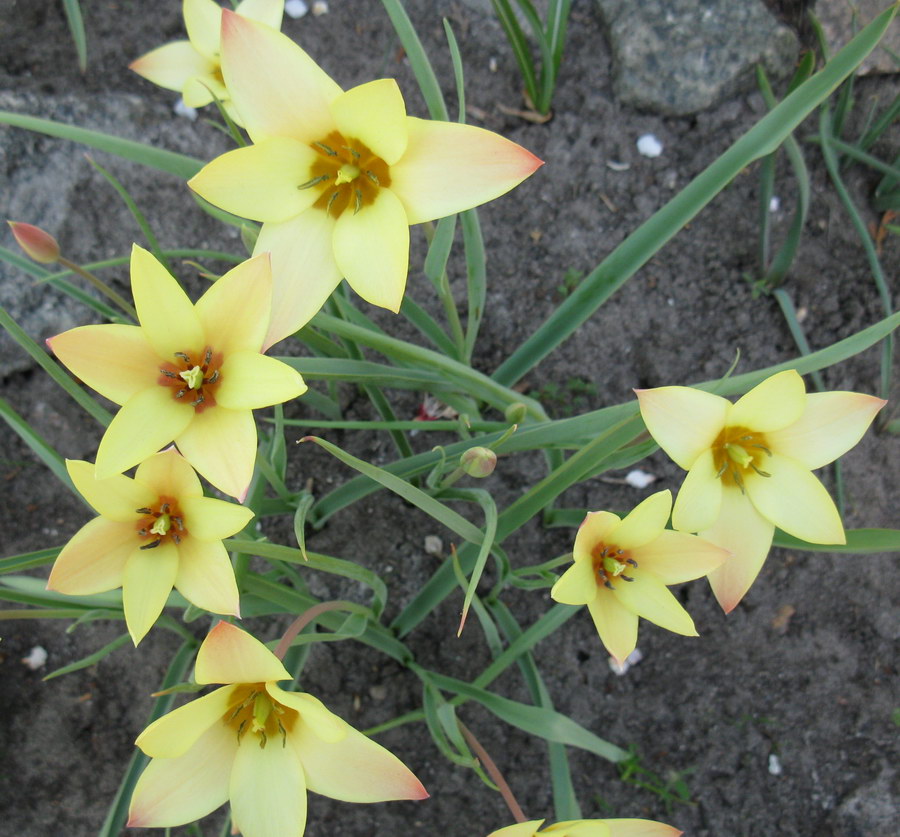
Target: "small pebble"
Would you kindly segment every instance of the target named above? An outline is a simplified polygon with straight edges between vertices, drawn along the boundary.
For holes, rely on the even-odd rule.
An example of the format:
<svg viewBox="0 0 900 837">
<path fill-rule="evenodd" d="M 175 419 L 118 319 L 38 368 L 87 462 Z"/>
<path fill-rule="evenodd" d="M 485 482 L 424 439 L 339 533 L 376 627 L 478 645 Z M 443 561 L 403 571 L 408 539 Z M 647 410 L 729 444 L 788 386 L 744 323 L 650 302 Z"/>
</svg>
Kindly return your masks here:
<svg viewBox="0 0 900 837">
<path fill-rule="evenodd" d="M 769 203 L 769 213 L 777 213 L 780 209 L 780 199 L 776 196 L 772 196 Z"/>
<path fill-rule="evenodd" d="M 430 555 L 438 556 L 442 556 L 444 550 L 442 540 L 437 535 L 429 535 L 425 537 L 424 544 L 425 552 Z"/>
<path fill-rule="evenodd" d="M 307 14 L 310 8 L 304 0 L 286 0 L 284 7 L 284 12 L 293 19 L 297 19 L 301 18 Z"/>
<path fill-rule="evenodd" d="M 638 138 L 636 145 L 639 153 L 644 156 L 650 158 L 655 158 L 661 156 L 664 147 L 654 134 L 645 134 Z"/>
<path fill-rule="evenodd" d="M 769 755 L 768 760 L 768 772 L 774 776 L 778 776 L 782 774 L 783 770 L 780 760 L 775 753 Z"/>
<path fill-rule="evenodd" d="M 497 58 L 492 56 L 489 60 L 489 72 L 493 73 L 497 72 L 498 68 L 498 63 Z"/>
<path fill-rule="evenodd" d="M 312 6 L 312 14 L 317 17 L 328 13 L 329 9 L 328 2 L 325 0 L 315 0 Z"/>
<path fill-rule="evenodd" d="M 639 663 L 644 658 L 642 653 L 637 647 L 631 653 L 621 664 L 615 658 L 610 657 L 608 661 L 610 669 L 618 676 L 622 676 L 633 666 Z"/>
<path fill-rule="evenodd" d="M 42 646 L 34 646 L 25 658 L 22 658 L 22 663 L 33 671 L 39 670 L 45 665 L 48 657 L 47 651 Z"/>
<path fill-rule="evenodd" d="M 185 117 L 191 121 L 196 121 L 198 114 L 196 109 L 188 106 L 184 102 L 180 97 L 173 108 L 175 114 L 179 116 Z"/>
<path fill-rule="evenodd" d="M 645 488 L 655 482 L 657 478 L 655 475 L 646 472 L 639 469 L 635 469 L 626 474 L 625 481 L 629 486 L 641 489 Z"/>
</svg>

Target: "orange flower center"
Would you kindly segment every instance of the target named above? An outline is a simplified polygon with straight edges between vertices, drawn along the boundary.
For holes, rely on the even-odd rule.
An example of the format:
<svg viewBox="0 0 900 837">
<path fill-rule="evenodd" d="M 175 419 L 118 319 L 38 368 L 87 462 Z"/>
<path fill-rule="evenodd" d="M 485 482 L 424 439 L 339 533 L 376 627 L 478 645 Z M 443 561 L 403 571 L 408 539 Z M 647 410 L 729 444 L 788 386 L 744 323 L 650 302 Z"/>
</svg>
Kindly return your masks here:
<svg viewBox="0 0 900 837">
<path fill-rule="evenodd" d="M 387 164 L 362 143 L 353 139 L 345 139 L 338 131 L 332 131 L 323 140 L 312 143 L 312 147 L 319 155 L 311 170 L 312 178 L 305 183 L 298 185 L 298 189 L 315 188 L 320 194 L 313 206 L 327 212 L 336 218 L 347 210 L 357 213 L 361 208 L 374 202 L 380 188 L 390 186 L 390 174 Z"/>
<path fill-rule="evenodd" d="M 207 345 L 202 352 L 175 352 L 176 362 L 164 362 L 159 369 L 160 375 L 156 381 L 160 385 L 170 388 L 174 399 L 188 403 L 198 413 L 216 404 L 214 393 L 221 381 L 220 369 L 223 359 L 222 353 L 215 351 Z"/>
<path fill-rule="evenodd" d="M 613 581 L 633 582 L 634 578 L 628 575 L 629 568 L 637 568 L 638 564 L 628 550 L 624 550 L 615 545 L 610 545 L 600 542 L 592 549 L 591 553 L 594 571 L 599 582 L 609 589 L 615 589 Z"/>
<path fill-rule="evenodd" d="M 237 704 L 230 714 L 223 717 L 224 723 L 235 730 L 239 743 L 246 735 L 255 736 L 260 748 L 264 748 L 270 739 L 281 738 L 282 746 L 286 746 L 287 733 L 292 729 L 299 716 L 297 711 L 281 704 L 269 696 L 263 683 L 241 685 L 238 689 L 235 696 Z"/>
<path fill-rule="evenodd" d="M 752 471 L 760 476 L 767 477 L 772 476 L 763 467 L 766 457 L 773 456 L 764 434 L 741 427 L 724 427 L 712 446 L 716 476 L 722 479 L 724 484 L 738 487 L 743 493 L 744 489 L 744 476 Z"/>
<path fill-rule="evenodd" d="M 176 498 L 166 495 L 161 495 L 154 505 L 137 509 L 136 513 L 140 515 L 136 525 L 138 538 L 146 542 L 139 548 L 144 550 L 154 548 L 165 542 L 170 542 L 176 545 L 180 544 L 188 535 L 180 509 Z"/>
</svg>

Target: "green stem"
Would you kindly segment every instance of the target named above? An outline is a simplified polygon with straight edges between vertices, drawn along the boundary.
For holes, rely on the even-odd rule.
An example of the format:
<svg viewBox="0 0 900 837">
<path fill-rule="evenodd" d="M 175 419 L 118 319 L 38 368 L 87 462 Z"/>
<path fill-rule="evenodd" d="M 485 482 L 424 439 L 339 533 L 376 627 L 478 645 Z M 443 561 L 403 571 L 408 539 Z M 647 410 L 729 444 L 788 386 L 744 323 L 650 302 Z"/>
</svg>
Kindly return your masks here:
<svg viewBox="0 0 900 837">
<path fill-rule="evenodd" d="M 74 262 L 64 257 L 60 256 L 58 259 L 58 263 L 85 279 L 99 291 L 114 303 L 127 315 L 137 322 L 138 316 L 133 306 L 114 290 L 95 275 Z"/>
</svg>

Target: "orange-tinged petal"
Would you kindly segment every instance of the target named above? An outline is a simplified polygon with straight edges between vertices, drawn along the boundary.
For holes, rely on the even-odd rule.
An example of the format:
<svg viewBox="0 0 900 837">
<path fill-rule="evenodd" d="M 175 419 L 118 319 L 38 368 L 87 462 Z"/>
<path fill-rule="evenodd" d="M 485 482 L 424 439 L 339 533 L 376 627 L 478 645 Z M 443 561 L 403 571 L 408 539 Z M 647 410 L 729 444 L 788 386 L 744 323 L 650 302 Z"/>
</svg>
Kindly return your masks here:
<svg viewBox="0 0 900 837">
<path fill-rule="evenodd" d="M 185 431 L 176 437 L 175 441 L 182 454 L 198 472 L 217 488 L 233 497 L 242 499 L 252 478 L 255 462 L 257 442 L 256 428 L 252 414 L 249 410 L 231 410 L 217 406 L 196 415 Z"/>
<path fill-rule="evenodd" d="M 135 743 L 145 754 L 154 758 L 173 759 L 185 754 L 212 725 L 218 724 L 234 705 L 240 701 L 240 692 L 230 685 L 221 687 L 206 695 L 195 699 L 164 715 L 152 723 L 138 736 Z"/>
<path fill-rule="evenodd" d="M 130 398 L 113 419 L 100 442 L 96 458 L 95 472 L 98 479 L 103 479 L 131 468 L 174 440 L 194 420 L 194 410 L 187 404 L 178 403 L 173 399 L 169 388 L 154 385 Z"/>
<path fill-rule="evenodd" d="M 813 543 L 842 544 L 847 542 L 838 510 L 824 486 L 805 466 L 789 457 L 774 452 L 764 462 L 769 478 L 753 473 L 745 475 L 745 487 L 750 500 L 761 515 L 789 534 Z"/>
<path fill-rule="evenodd" d="M 184 524 L 192 540 L 196 539 L 205 542 L 219 541 L 234 534 L 244 528 L 254 515 L 253 511 L 247 507 L 217 499 L 199 496 L 182 499 L 179 506 L 184 514 Z"/>
<path fill-rule="evenodd" d="M 488 837 L 534 837 L 545 820 L 535 820 L 519 823 L 499 829 L 491 833 Z"/>
<path fill-rule="evenodd" d="M 178 549 L 173 543 L 163 543 L 152 549 L 135 548 L 125 563 L 122 585 L 126 625 L 136 647 L 151 628 L 162 611 L 174 584 L 178 568 Z"/>
<path fill-rule="evenodd" d="M 409 230 L 407 216 L 402 204 L 390 189 L 382 188 L 373 203 L 365 206 L 357 213 L 345 211 L 335 223 L 333 243 L 335 260 L 340 271 L 354 290 L 367 301 L 395 312 L 399 311 L 407 279 L 409 254 Z"/>
<path fill-rule="evenodd" d="M 297 44 L 279 32 L 224 9 L 222 16 L 222 66 L 225 83 L 254 143 L 273 136 L 292 137 L 308 143 L 322 139 L 336 127 L 328 104 L 343 91 Z"/>
<path fill-rule="evenodd" d="M 744 427 L 759 432 L 766 432 L 784 428 L 797 421 L 804 411 L 806 403 L 806 392 L 802 377 L 794 370 L 786 370 L 768 378 L 749 391 L 734 404 L 727 418 L 727 426 L 732 427 Z"/>
<path fill-rule="evenodd" d="M 407 117 L 408 142 L 406 152 L 396 164 L 391 166 L 391 188 L 404 204 L 409 224 L 416 224 L 442 217 L 477 206 L 505 194 L 544 163 L 527 150 L 497 134 L 475 126 Z"/>
<path fill-rule="evenodd" d="M 323 703 L 313 696 L 307 693 L 286 691 L 273 682 L 267 682 L 266 687 L 267 693 L 275 700 L 299 713 L 304 724 L 315 733 L 317 737 L 324 741 L 333 743 L 342 740 L 353 728 L 338 716 L 328 710 Z"/>
<path fill-rule="evenodd" d="M 724 563 L 731 556 L 728 551 L 695 535 L 665 530 L 658 538 L 634 551 L 631 556 L 638 562 L 639 571 L 649 570 L 666 585 L 676 584 L 695 579 L 705 575 Z"/>
<path fill-rule="evenodd" d="M 562 837 L 611 837 L 611 831 L 605 820 L 579 820 L 560 822 L 552 825 L 543 831 L 544 834 L 558 834 Z"/>
<path fill-rule="evenodd" d="M 700 454 L 691 467 L 677 495 L 672 512 L 672 524 L 675 529 L 688 532 L 695 532 L 712 525 L 718 516 L 721 503 L 722 483 L 717 473 L 712 450 L 708 449 Z"/>
<path fill-rule="evenodd" d="M 181 92 L 188 80 L 198 76 L 211 75 L 217 68 L 218 64 L 202 54 L 186 39 L 167 44 L 152 50 L 131 63 L 128 68 L 155 84 L 166 89 Z"/>
<path fill-rule="evenodd" d="M 331 111 L 340 132 L 347 139 L 359 140 L 377 155 L 389 166 L 393 166 L 403 155 L 407 148 L 408 133 L 405 103 L 395 79 L 380 79 L 360 85 L 338 95 L 331 103 Z"/>
<path fill-rule="evenodd" d="M 341 273 L 335 260 L 332 242 L 335 220 L 326 212 L 313 209 L 281 224 L 263 224 L 253 254 L 271 252 L 273 286 L 271 319 L 268 332 L 263 345 L 264 350 L 301 328 L 319 311 L 340 281 Z"/>
<path fill-rule="evenodd" d="M 275 29 L 280 29 L 282 23 L 284 0 L 241 0 L 234 11 L 240 15 L 261 22 Z"/>
<path fill-rule="evenodd" d="M 664 529 L 672 507 L 672 496 L 670 491 L 666 489 L 655 493 L 646 498 L 627 515 L 608 535 L 609 540 L 618 547 L 625 550 L 635 549 L 656 539 Z"/>
<path fill-rule="evenodd" d="M 592 560 L 588 559 L 577 560 L 554 584 L 551 590 L 551 598 L 558 602 L 571 605 L 584 605 L 596 598 L 597 588 L 597 577 L 595 573 Z"/>
<path fill-rule="evenodd" d="M 300 373 L 284 362 L 255 352 L 244 351 L 233 353 L 226 357 L 221 367 L 221 382 L 216 392 L 217 403 L 223 407 L 234 410 L 255 409 L 282 403 L 302 395 L 308 389 Z"/>
<path fill-rule="evenodd" d="M 619 663 L 623 663 L 636 646 L 638 627 L 638 615 L 621 603 L 613 591 L 603 587 L 598 587 L 597 596 L 594 601 L 588 603 L 588 608 L 602 642 L 607 650 Z"/>
<path fill-rule="evenodd" d="M 683 832 L 678 829 L 663 823 L 640 819 L 614 819 L 603 820 L 610 828 L 610 837 L 679 837 Z"/>
<path fill-rule="evenodd" d="M 136 310 L 145 336 L 159 357 L 171 361 L 176 352 L 197 352 L 202 350 L 205 344 L 205 337 L 193 305 L 174 277 L 160 264 L 152 254 L 137 245 L 133 245 L 131 260 L 131 281 Z"/>
<path fill-rule="evenodd" d="M 49 339 L 47 343 L 58 358 L 73 374 L 102 395 L 121 406 L 137 393 L 155 384 L 159 374 L 160 357 L 152 347 L 140 327 L 116 324 L 84 326 L 69 330 Z"/>
<path fill-rule="evenodd" d="M 641 569 L 633 573 L 633 582 L 614 581 L 614 594 L 624 606 L 646 619 L 661 627 L 679 634 L 690 636 L 697 636 L 693 620 L 660 578 L 656 577 L 651 571 Z"/>
<path fill-rule="evenodd" d="M 263 644 L 246 632 L 226 622 L 219 622 L 204 640 L 198 652 L 195 667 L 195 681 L 202 684 L 215 683 L 233 684 L 254 683 L 291 679 L 290 675 L 279 660 Z"/>
<path fill-rule="evenodd" d="M 600 543 L 604 542 L 610 533 L 622 520 L 616 515 L 606 511 L 588 512 L 577 531 L 573 552 L 576 561 L 591 558 L 594 548 Z"/>
<path fill-rule="evenodd" d="M 833 461 L 857 444 L 877 414 L 887 402 L 876 397 L 854 392 L 836 391 L 810 394 L 806 396 L 806 409 L 797 421 L 783 429 L 768 433 L 766 439 L 771 449 L 797 460 L 812 471 Z"/>
<path fill-rule="evenodd" d="M 710 447 L 724 426 L 731 404 L 727 399 L 693 388 L 678 386 L 670 386 L 644 390 L 636 390 L 642 417 L 651 435 L 664 451 L 683 469 L 689 470 L 702 452 Z"/>
<path fill-rule="evenodd" d="M 203 491 L 202 486 L 193 468 L 174 448 L 169 448 L 144 460 L 138 467 L 135 476 L 135 480 L 150 487 L 157 496 L 168 495 L 176 498 L 181 502 L 193 497 L 202 497 Z"/>
<path fill-rule="evenodd" d="M 179 559 L 178 570 L 174 583 L 175 588 L 191 603 L 212 613 L 240 617 L 239 594 L 232 565 L 227 552 L 221 541 L 208 542 L 200 541 L 191 534 L 178 545 Z"/>
<path fill-rule="evenodd" d="M 222 724 L 214 724 L 203 733 L 189 750 L 179 757 L 170 759 L 153 759 L 139 778 L 133 793 L 129 810 L 128 827 L 169 827 L 189 823 L 208 814 L 227 801 L 229 780 L 238 745 L 237 738 L 233 729 Z"/>
<path fill-rule="evenodd" d="M 220 50 L 221 7 L 212 0 L 183 0 L 183 15 L 188 36 L 192 45 L 200 52 L 211 59 L 218 55 Z"/>
<path fill-rule="evenodd" d="M 136 510 L 146 506 L 156 500 L 156 494 L 148 488 L 123 475 L 116 475 L 100 481 L 95 478 L 94 467 L 91 463 L 78 460 L 66 460 L 66 468 L 76 488 L 92 507 L 102 516 L 114 521 L 134 524 L 138 518 Z"/>
<path fill-rule="evenodd" d="M 47 589 L 70 595 L 89 595 L 121 587 L 125 564 L 128 558 L 138 544 L 134 526 L 98 517 L 88 522 L 67 543 L 56 559 L 47 582 Z"/>
</svg>

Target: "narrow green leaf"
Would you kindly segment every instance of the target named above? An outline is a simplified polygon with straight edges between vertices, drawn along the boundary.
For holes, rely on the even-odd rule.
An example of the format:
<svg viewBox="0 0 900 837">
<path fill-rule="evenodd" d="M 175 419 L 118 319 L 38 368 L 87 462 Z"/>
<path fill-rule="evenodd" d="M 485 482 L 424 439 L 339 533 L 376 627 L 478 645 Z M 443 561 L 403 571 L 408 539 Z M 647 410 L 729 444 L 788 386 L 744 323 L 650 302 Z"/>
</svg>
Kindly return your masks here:
<svg viewBox="0 0 900 837">
<path fill-rule="evenodd" d="M 900 529 L 891 529 L 866 528 L 846 530 L 847 543 L 840 545 L 833 544 L 827 545 L 808 543 L 776 529 L 773 544 L 779 547 L 804 551 L 835 553 L 866 554 L 877 553 L 900 552 Z"/>
<path fill-rule="evenodd" d="M 55 560 L 62 548 L 63 547 L 53 547 L 47 549 L 18 555 L 0 559 L 0 574 L 19 571 L 49 564 Z"/>
<path fill-rule="evenodd" d="M 78 65 L 81 72 L 85 74 L 87 67 L 87 44 L 84 24 L 80 6 L 78 0 L 63 0 L 64 9 L 69 27 L 76 49 L 78 60 Z"/>
<path fill-rule="evenodd" d="M 54 671 L 43 677 L 44 681 L 88 667 L 98 662 L 111 653 L 130 641 L 130 634 L 126 633 L 120 636 L 97 651 L 79 660 L 62 667 Z"/>
<path fill-rule="evenodd" d="M 80 497 L 69 477 L 63 459 L 50 444 L 27 423 L 4 399 L 0 398 L 0 416 L 6 423 L 25 443 L 62 483 L 74 494 Z"/>
</svg>

